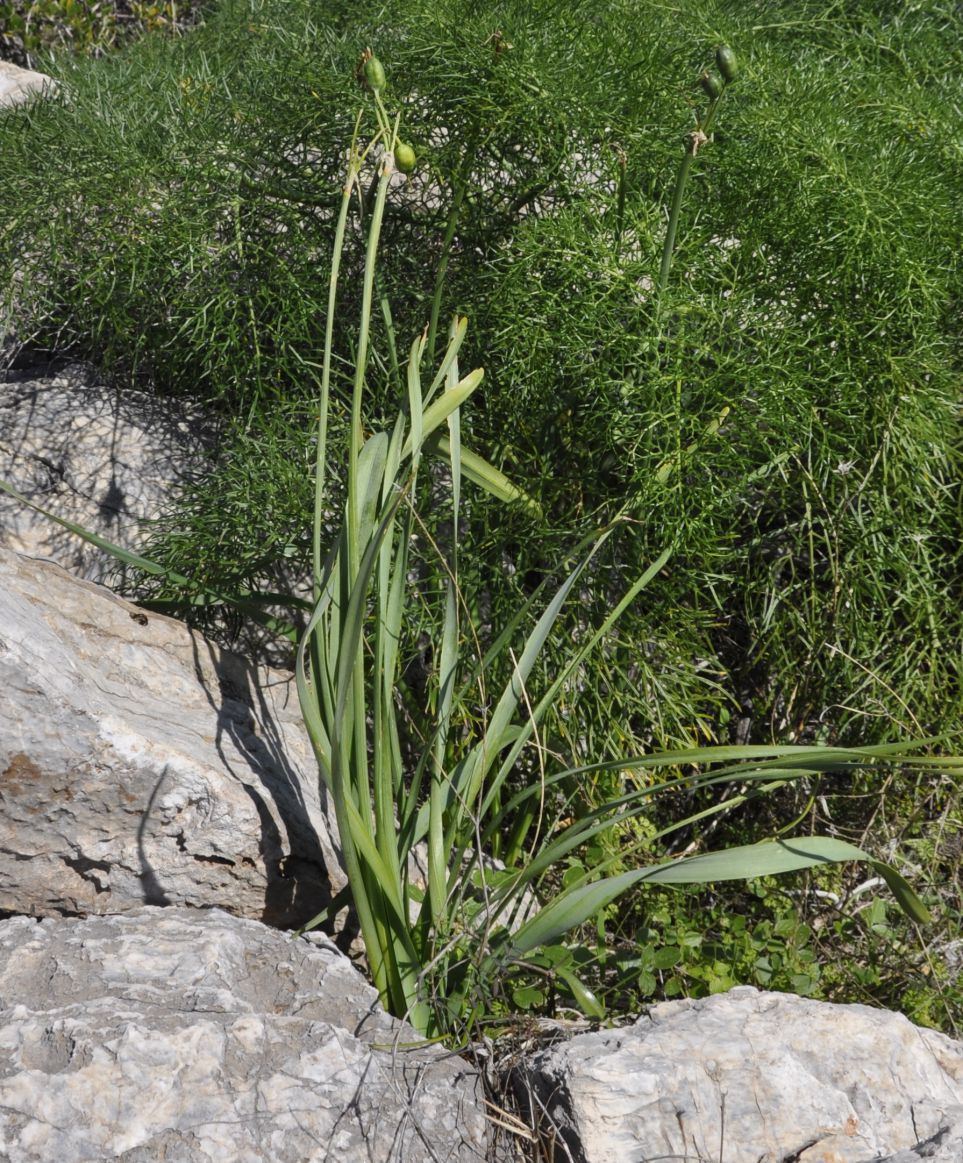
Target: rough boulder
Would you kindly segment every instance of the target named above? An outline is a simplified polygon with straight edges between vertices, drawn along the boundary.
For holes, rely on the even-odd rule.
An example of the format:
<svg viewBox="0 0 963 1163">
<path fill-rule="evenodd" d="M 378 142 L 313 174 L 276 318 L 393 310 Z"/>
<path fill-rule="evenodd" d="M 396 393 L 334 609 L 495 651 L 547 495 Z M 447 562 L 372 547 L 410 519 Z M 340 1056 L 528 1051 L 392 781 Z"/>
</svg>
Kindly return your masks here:
<svg viewBox="0 0 963 1163">
<path fill-rule="evenodd" d="M 142 611 L 100 587 L 73 578 L 56 565 L 0 551 L 0 910 L 31 915 L 120 913 L 148 904 L 215 906 L 280 927 L 300 925 L 314 916 L 344 884 L 333 814 L 318 786 L 317 766 L 302 723 L 292 675 L 259 667 L 215 646 L 177 621 Z"/>
<path fill-rule="evenodd" d="M 463 1061 L 419 1040 L 413 1029 L 383 1014 L 375 993 L 326 937 L 294 938 L 258 924 L 215 911 L 146 908 L 121 917 L 35 921 L 22 917 L 0 922 L 0 1157 L 15 1163 L 56 1160 L 61 1163 L 114 1159 L 135 1163 L 175 1160 L 179 1163 L 430 1163 L 477 1163 L 485 1158 L 486 1131 L 476 1076 Z"/>
<path fill-rule="evenodd" d="M 568 1149 L 572 1163 L 640 1163 L 664 1159 L 743 1163 L 878 1163 L 887 1156 L 904 1163 L 917 1159 L 953 1163 L 963 1159 L 963 1046 L 938 1033 L 914 1026 L 904 1016 L 859 1005 L 836 1005 L 744 987 L 711 998 L 658 1004 L 630 1027 L 583 1034 L 536 1052 L 515 1073 L 516 1085 L 531 1110 L 540 1112 L 544 1135 L 559 1141 L 557 1152 Z"/>
</svg>

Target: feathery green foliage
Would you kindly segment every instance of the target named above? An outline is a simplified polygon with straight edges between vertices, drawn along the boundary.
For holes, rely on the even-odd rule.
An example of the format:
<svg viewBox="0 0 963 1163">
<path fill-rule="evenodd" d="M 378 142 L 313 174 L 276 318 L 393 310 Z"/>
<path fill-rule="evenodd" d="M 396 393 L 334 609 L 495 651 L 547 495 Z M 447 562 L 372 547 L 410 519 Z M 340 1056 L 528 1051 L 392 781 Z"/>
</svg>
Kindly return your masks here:
<svg viewBox="0 0 963 1163">
<path fill-rule="evenodd" d="M 622 627 L 625 640 L 647 644 L 634 659 L 614 646 L 587 683 L 599 706 L 582 705 L 593 747 L 619 748 L 603 721 L 618 721 L 634 740 L 676 743 L 719 737 L 740 717 L 753 738 L 885 739 L 892 725 L 936 731 L 959 723 L 957 342 L 959 126 L 951 111 L 960 73 L 950 5 L 931 3 L 884 14 L 865 4 L 826 18 L 818 5 L 755 10 L 720 3 L 676 9 L 503 4 L 495 12 L 465 3 L 329 6 L 322 22 L 305 0 L 232 1 L 211 14 L 206 27 L 172 44 L 151 39 L 94 67 L 55 63 L 71 102 L 5 116 L 0 131 L 7 176 L 0 228 L 0 262 L 20 340 L 87 353 L 169 390 L 221 400 L 227 420 L 220 464 L 153 547 L 182 573 L 197 556 L 229 586 L 265 582 L 277 567 L 275 530 L 298 528 L 304 490 L 275 489 L 269 506 L 246 503 L 291 457 L 304 462 L 310 450 L 293 448 L 287 416 L 311 406 L 324 327 L 324 289 L 357 46 L 378 33 L 420 162 L 408 196 L 388 209 L 381 273 L 402 336 L 465 305 L 472 309 L 471 356 L 483 353 L 491 372 L 471 421 L 477 442 L 498 463 L 517 466 L 545 516 L 540 523 L 471 503 L 462 516 L 479 562 L 498 544 L 508 576 L 485 576 L 493 613 L 506 614 L 558 558 L 574 520 L 606 521 L 631 497 L 636 536 L 605 563 L 617 573 L 681 534 L 681 555 Z M 738 43 L 744 64 L 715 137 L 694 162 L 658 331 L 652 289 L 664 250 L 664 212 L 686 136 L 707 99 L 695 82 L 716 40 Z M 220 553 L 253 530 L 265 553 Z M 369 384 L 373 409 L 390 414 L 384 376 Z M 344 285 L 357 285 L 364 256 L 348 247 Z M 374 359 L 388 366 L 387 334 L 374 320 Z M 630 674 L 618 696 L 604 668 Z M 683 469 L 665 489 L 661 473 L 677 462 Z M 280 450 L 269 462 L 252 431 Z M 597 615 L 612 593 L 593 585 Z"/>
</svg>

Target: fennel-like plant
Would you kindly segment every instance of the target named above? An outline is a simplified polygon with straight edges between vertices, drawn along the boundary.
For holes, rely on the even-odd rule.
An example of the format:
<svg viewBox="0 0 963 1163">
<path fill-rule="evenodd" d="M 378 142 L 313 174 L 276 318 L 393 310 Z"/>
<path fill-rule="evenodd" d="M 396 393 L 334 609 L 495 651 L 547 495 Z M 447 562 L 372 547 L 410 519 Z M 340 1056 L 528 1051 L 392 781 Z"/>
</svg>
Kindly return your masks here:
<svg viewBox="0 0 963 1163">
<path fill-rule="evenodd" d="M 386 1005 L 428 1035 L 460 1032 L 506 975 L 528 966 L 625 891 L 635 885 L 709 882 L 804 869 L 837 860 L 868 859 L 886 879 L 909 915 L 922 921 L 926 911 L 896 871 L 834 837 L 790 837 L 624 870 L 634 851 L 621 849 L 622 871 L 596 859 L 561 887 L 556 872 L 560 863 L 610 830 L 644 813 L 661 793 L 734 784 L 740 792 L 645 838 L 650 847 L 663 835 L 812 774 L 880 769 L 897 762 L 920 772 L 957 770 L 961 761 L 907 757 L 911 744 L 848 749 L 790 746 L 697 748 L 569 767 L 551 755 L 541 729 L 578 668 L 665 565 L 673 546 L 656 556 L 540 690 L 537 671 L 545 656 L 562 656 L 556 637 L 561 612 L 618 531 L 615 521 L 588 538 L 577 563 L 538 611 L 542 590 L 517 609 L 487 647 L 463 600 L 458 550 L 462 484 L 487 488 L 505 504 L 532 504 L 504 476 L 462 444 L 459 413 L 483 379 L 479 370 L 462 377 L 458 365 L 467 325 L 456 319 L 436 367 L 434 360 L 441 298 L 436 280 L 428 332 L 412 344 L 402 375 L 408 388 L 394 424 L 381 431 L 368 431 L 369 333 L 377 299 L 387 320 L 391 314 L 376 285 L 381 231 L 399 133 L 378 92 L 373 98 L 377 127 L 372 141 L 362 147 L 358 122 L 340 195 L 330 219 L 336 221 L 320 389 L 313 532 L 314 592 L 298 654 L 297 680 L 306 722 L 338 818 L 352 898 L 361 925 L 373 978 Z M 400 702 L 408 601 L 419 580 L 412 566 L 414 536 L 419 532 L 418 481 L 430 456 L 435 491 L 448 480 L 452 529 L 436 575 L 446 579 L 433 650 L 434 672 L 419 706 Z M 337 458 L 344 466 L 346 496 L 333 502 L 326 474 L 341 260 L 356 192 L 360 197 L 367 235 L 347 432 Z M 631 772 L 647 772 L 651 783 L 581 813 L 569 811 L 571 788 L 604 772 L 609 788 Z M 224 601 L 222 594 L 133 554 L 116 552 L 131 565 L 160 574 L 198 602 Z M 681 444 L 648 474 L 654 488 L 681 481 L 688 447 Z M 586 1011 L 600 1013 L 600 1006 L 564 963 L 554 968 Z M 333 546 L 325 546 L 325 523 L 334 503 L 344 508 L 342 526 Z M 262 597 L 247 593 L 231 600 L 264 621 Z M 507 681 L 493 693 L 487 690 L 498 661 L 509 661 Z M 666 236 L 661 290 L 666 287 L 675 238 Z M 238 323 L 253 330 L 261 317 L 252 308 Z M 377 172 L 370 199 L 361 184 L 373 165 Z M 498 841 L 505 868 L 485 859 Z M 536 775 L 521 787 L 517 775 L 525 763 Z"/>
</svg>

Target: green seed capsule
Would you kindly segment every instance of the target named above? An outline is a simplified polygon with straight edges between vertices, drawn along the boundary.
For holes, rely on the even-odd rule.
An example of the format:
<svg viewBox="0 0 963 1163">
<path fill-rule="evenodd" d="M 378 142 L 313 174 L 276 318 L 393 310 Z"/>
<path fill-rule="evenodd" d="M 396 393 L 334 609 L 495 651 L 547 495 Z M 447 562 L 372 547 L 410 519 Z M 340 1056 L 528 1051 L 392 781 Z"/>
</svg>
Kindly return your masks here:
<svg viewBox="0 0 963 1163">
<path fill-rule="evenodd" d="M 738 66 L 736 56 L 732 49 L 724 45 L 719 45 L 716 50 L 716 64 L 724 80 L 728 83 L 734 79 L 738 71 Z"/>
<path fill-rule="evenodd" d="M 700 83 L 704 91 L 710 99 L 714 100 L 719 98 L 723 90 L 723 82 L 715 75 L 708 72 L 703 73 L 700 79 Z"/>
<path fill-rule="evenodd" d="M 413 147 L 409 144 L 400 141 L 396 146 L 394 152 L 394 156 L 395 166 L 398 171 L 404 174 L 410 174 L 414 169 L 416 165 L 416 155 Z"/>
<path fill-rule="evenodd" d="M 386 83 L 386 77 L 384 69 L 380 61 L 376 57 L 372 56 L 365 61 L 363 69 L 365 82 L 372 91 L 378 92 L 384 88 Z"/>
</svg>

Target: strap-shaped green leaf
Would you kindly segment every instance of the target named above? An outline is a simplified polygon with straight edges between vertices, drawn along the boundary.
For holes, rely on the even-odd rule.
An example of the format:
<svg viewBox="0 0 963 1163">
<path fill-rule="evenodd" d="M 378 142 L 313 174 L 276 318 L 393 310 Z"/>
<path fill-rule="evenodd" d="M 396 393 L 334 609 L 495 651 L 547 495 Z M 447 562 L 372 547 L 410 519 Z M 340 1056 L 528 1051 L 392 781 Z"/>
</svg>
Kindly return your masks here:
<svg viewBox="0 0 963 1163">
<path fill-rule="evenodd" d="M 422 442 L 434 432 L 466 401 L 482 382 L 484 374 L 483 369 L 476 369 L 454 386 L 446 391 L 424 410 L 420 424 Z M 420 450 L 415 438 L 415 429 L 413 420 L 412 433 L 403 448 L 402 456 L 410 455 Z"/>
<path fill-rule="evenodd" d="M 930 914 L 905 880 L 890 866 L 876 860 L 855 845 L 830 837 L 800 837 L 795 839 L 772 840 L 648 866 L 587 884 L 561 894 L 520 927 L 512 939 L 510 956 L 519 956 L 557 940 L 572 929 L 586 922 L 628 889 L 639 883 L 668 884 L 697 884 L 728 880 L 744 880 L 813 868 L 823 864 L 857 860 L 866 862 L 884 878 L 904 910 L 913 920 L 924 923 L 930 920 Z"/>
<path fill-rule="evenodd" d="M 456 359 L 466 335 L 468 322 L 466 317 L 456 317 L 450 332 L 449 343 L 442 361 L 425 397 L 426 403 L 430 401 L 441 384 L 447 379 L 450 368 Z"/>
<path fill-rule="evenodd" d="M 463 475 L 475 484 L 503 502 L 522 504 L 537 516 L 541 511 L 536 501 L 520 488 L 512 483 L 503 473 L 481 457 L 462 446 L 461 453 L 461 466 Z M 450 444 L 447 436 L 436 432 L 426 440 L 424 447 L 449 459 L 451 454 Z"/>
</svg>

